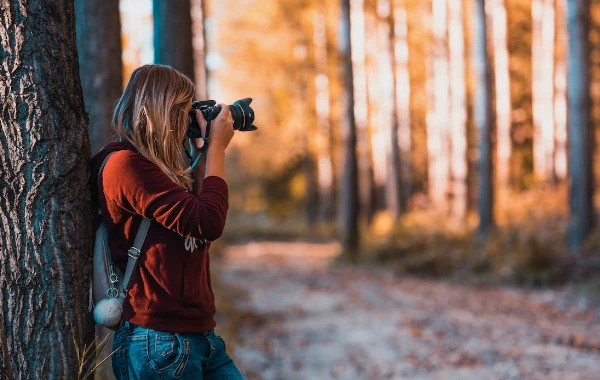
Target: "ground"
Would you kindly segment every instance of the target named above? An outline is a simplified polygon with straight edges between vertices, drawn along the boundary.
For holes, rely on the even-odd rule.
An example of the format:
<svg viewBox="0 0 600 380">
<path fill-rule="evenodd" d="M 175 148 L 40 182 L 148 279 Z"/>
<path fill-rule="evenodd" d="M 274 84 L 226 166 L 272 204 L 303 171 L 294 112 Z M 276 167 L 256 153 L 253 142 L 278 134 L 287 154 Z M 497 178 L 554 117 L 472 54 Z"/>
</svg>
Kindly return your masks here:
<svg viewBox="0 0 600 380">
<path fill-rule="evenodd" d="M 235 311 L 226 311 L 218 315 L 220 325 L 235 324 L 235 333 L 225 334 L 238 366 L 248 379 L 600 379 L 600 313 L 582 296 L 573 297 L 567 290 L 530 291 L 521 289 L 487 288 L 406 277 L 385 268 L 332 264 L 340 248 L 335 244 L 281 243 L 257 242 L 227 247 L 215 266 L 219 279 L 228 290 L 229 303 L 235 305 Z"/>
</svg>

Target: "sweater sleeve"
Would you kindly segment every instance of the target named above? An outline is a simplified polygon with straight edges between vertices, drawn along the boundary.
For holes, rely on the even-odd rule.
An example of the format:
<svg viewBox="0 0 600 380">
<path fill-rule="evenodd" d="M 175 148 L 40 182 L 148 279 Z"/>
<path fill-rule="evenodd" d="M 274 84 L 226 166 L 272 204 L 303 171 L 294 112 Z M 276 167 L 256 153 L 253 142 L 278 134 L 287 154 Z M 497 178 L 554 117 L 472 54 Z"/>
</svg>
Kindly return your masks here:
<svg viewBox="0 0 600 380">
<path fill-rule="evenodd" d="M 228 185 L 221 177 L 212 176 L 204 179 L 201 193 L 198 197 L 177 185 L 154 164 L 139 154 L 129 151 L 121 151 L 114 154 L 108 161 L 102 173 L 102 181 L 107 202 L 111 202 L 126 210 L 157 222 L 180 235 L 213 241 L 220 237 L 224 228 L 228 207 Z"/>
</svg>

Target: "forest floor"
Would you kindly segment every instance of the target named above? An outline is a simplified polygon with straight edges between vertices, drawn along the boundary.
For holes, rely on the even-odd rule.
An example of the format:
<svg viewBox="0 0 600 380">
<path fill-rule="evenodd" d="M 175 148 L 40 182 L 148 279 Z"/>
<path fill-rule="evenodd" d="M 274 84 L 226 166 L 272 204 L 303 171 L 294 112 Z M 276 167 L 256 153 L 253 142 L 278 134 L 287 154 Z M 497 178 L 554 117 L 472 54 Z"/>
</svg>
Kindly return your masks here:
<svg viewBox="0 0 600 380">
<path fill-rule="evenodd" d="M 222 257 L 214 265 L 228 305 L 235 306 L 218 314 L 219 328 L 226 339 L 238 366 L 247 379 L 600 379 L 600 309 L 586 298 L 567 289 L 534 291 L 519 289 L 479 287 L 431 280 L 408 278 L 385 268 L 334 263 L 339 247 L 335 244 L 251 242 L 247 244 L 226 246 Z"/>
</svg>

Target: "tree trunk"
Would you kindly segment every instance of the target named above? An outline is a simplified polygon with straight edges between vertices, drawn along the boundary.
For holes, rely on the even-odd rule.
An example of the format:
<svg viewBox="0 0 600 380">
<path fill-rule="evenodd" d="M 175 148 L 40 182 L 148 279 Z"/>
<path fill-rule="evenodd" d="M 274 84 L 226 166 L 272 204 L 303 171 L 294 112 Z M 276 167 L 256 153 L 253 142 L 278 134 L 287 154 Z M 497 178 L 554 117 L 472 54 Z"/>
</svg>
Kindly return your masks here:
<svg viewBox="0 0 600 380">
<path fill-rule="evenodd" d="M 80 72 L 85 104 L 89 117 L 89 128 L 91 151 L 94 153 L 114 139 L 111 124 L 113 105 L 121 94 L 123 77 L 122 72 L 120 19 L 119 14 L 119 0 L 75 0 L 76 20 L 76 33 Z"/>
<path fill-rule="evenodd" d="M 387 160 L 386 189 L 386 207 L 397 222 L 402 212 L 406 211 L 410 189 L 410 149 L 411 145 L 410 124 L 410 84 L 408 66 L 407 20 L 404 8 L 394 9 L 392 0 L 379 0 L 378 5 L 379 16 L 382 20 L 381 24 L 382 44 L 387 50 L 387 54 L 382 54 L 381 62 L 389 60 L 390 70 L 380 70 L 384 76 L 381 81 L 384 87 L 391 77 L 390 99 L 391 98 L 390 106 L 383 111 L 389 112 L 389 123 L 390 127 L 384 137 L 390 141 Z M 384 96 L 388 96 L 387 91 Z"/>
<path fill-rule="evenodd" d="M 572 219 L 569 240 L 571 248 L 576 249 L 580 248 L 593 227 L 594 212 L 593 205 L 593 141 L 594 137 L 590 118 L 589 65 L 589 18 L 590 4 L 589 0 L 567 0 L 567 21 L 569 38 L 568 71 L 568 132 L 569 137 L 570 209 Z"/>
<path fill-rule="evenodd" d="M 343 102 L 344 106 L 343 119 L 343 170 L 339 195 L 340 205 L 340 232 L 343 250 L 352 259 L 356 259 L 358 255 L 359 238 L 358 223 L 359 200 L 358 187 L 357 137 L 354 109 L 354 89 L 351 38 L 351 32 L 352 26 L 350 14 L 350 0 L 341 0 L 341 7 L 342 24 L 341 55 L 343 70 Z"/>
<path fill-rule="evenodd" d="M 554 180 L 554 133 L 555 129 L 554 122 L 554 48 L 555 40 L 554 35 L 555 31 L 554 0 L 532 0 L 532 9 L 533 32 L 532 43 L 532 84 L 533 106 L 534 135 L 533 142 L 534 166 L 534 175 L 537 180 L 545 182 Z"/>
<path fill-rule="evenodd" d="M 52 2 L 14 0 L 0 2 L 0 47 L 0 58 L 3 63 L 0 69 L 0 109 L 3 117 L 0 121 L 0 230 L 0 302 L 1 312 L 0 329 L 7 340 L 9 363 L 1 362 L 0 367 L 10 367 L 16 379 L 36 378 L 61 379 L 77 379 L 77 361 L 74 342 L 81 348 L 92 343 L 94 330 L 91 316 L 87 313 L 91 255 L 93 240 L 92 222 L 93 212 L 90 192 L 88 187 L 90 147 L 77 59 L 74 7 L 73 2 L 58 0 Z"/>
<path fill-rule="evenodd" d="M 465 42 L 463 12 L 462 1 L 449 1 L 449 18 L 448 33 L 450 64 L 450 126 L 450 173 L 452 202 L 451 207 L 451 215 L 455 221 L 462 222 L 467 217 L 467 176 L 468 172 L 467 153 L 467 127 L 466 80 L 465 55 Z"/>
<path fill-rule="evenodd" d="M 561 0 L 556 2 L 555 15 L 556 32 L 555 65 L 554 88 L 554 120 L 555 118 L 554 164 L 556 179 L 560 181 L 567 179 L 567 62 L 568 36 L 566 22 L 566 6 L 565 1 Z"/>
<path fill-rule="evenodd" d="M 206 25 L 207 9 L 205 0 L 191 0 L 191 12 L 193 36 L 192 38 L 194 54 L 194 66 L 196 90 L 196 95 L 197 99 L 208 99 L 208 80 L 209 76 L 208 69 L 206 65 L 206 59 L 208 48 L 206 34 Z"/>
<path fill-rule="evenodd" d="M 192 41 L 192 28 L 190 0 L 153 0 L 155 63 L 168 65 L 181 72 L 193 80 L 195 79 L 194 72 L 194 57 Z"/>
<path fill-rule="evenodd" d="M 509 67 L 509 56 L 507 44 L 507 15 L 506 11 L 505 0 L 493 0 L 491 5 L 490 12 L 492 23 L 493 46 L 494 56 L 496 101 L 497 153 L 496 176 L 497 184 L 499 189 L 507 189 L 510 184 L 510 159 L 512 150 L 511 127 L 511 101 Z"/>
<path fill-rule="evenodd" d="M 484 234 L 494 225 L 493 208 L 493 183 L 492 150 L 491 133 L 493 124 L 492 103 L 491 71 L 488 53 L 485 6 L 485 0 L 476 0 L 475 7 L 473 28 L 473 65 L 475 73 L 474 96 L 473 104 L 474 122 L 479 138 L 479 188 L 478 211 L 480 220 L 479 232 Z"/>
<path fill-rule="evenodd" d="M 432 7 L 433 33 L 433 58 L 432 65 L 433 85 L 431 89 L 432 107 L 432 113 L 428 120 L 427 134 L 429 166 L 429 195 L 433 205 L 439 212 L 446 213 L 448 209 L 450 156 L 449 150 L 450 146 L 449 137 L 448 119 L 450 115 L 448 40 L 447 0 L 433 0 Z"/>
<path fill-rule="evenodd" d="M 317 163 L 320 221 L 331 221 L 333 216 L 334 209 L 333 202 L 333 166 L 331 154 L 330 138 L 331 134 L 330 113 L 330 100 L 328 68 L 327 35 L 326 8 L 324 3 L 320 2 L 313 19 L 313 38 L 315 54 L 315 67 L 316 71 L 315 82 L 316 93 L 315 100 L 315 109 L 317 118 L 318 132 L 316 136 Z"/>
<path fill-rule="evenodd" d="M 408 39 L 408 21 L 406 5 L 394 9 L 392 0 L 392 5 L 393 19 L 389 21 L 394 23 L 394 28 L 391 32 L 391 41 L 394 42 L 393 49 L 390 53 L 394 54 L 395 58 L 394 75 L 396 78 L 394 87 L 395 99 L 393 114 L 395 114 L 398 121 L 398 126 L 397 137 L 392 134 L 392 141 L 396 141 L 399 148 L 400 191 L 400 212 L 402 213 L 408 210 L 409 199 L 412 193 L 413 183 L 411 152 L 412 152 L 411 107 L 411 100 L 412 89 L 410 81 L 410 73 L 409 69 L 410 57 Z"/>
<path fill-rule="evenodd" d="M 364 0 L 350 0 L 350 7 L 351 29 L 350 31 L 352 48 L 351 57 L 353 66 L 354 108 L 355 122 L 357 137 L 357 147 L 359 186 L 359 195 L 360 209 L 359 213 L 364 219 L 366 223 L 370 222 L 374 210 L 373 201 L 374 182 L 373 178 L 372 155 L 370 139 L 368 127 L 368 99 L 367 76 L 365 64 L 365 38 L 366 34 L 365 27 Z"/>
<path fill-rule="evenodd" d="M 386 180 L 389 175 L 387 157 L 391 144 L 389 131 L 391 127 L 391 114 L 392 94 L 390 80 L 392 74 L 389 56 L 388 39 L 387 27 L 387 23 L 382 22 L 378 14 L 374 15 L 368 7 L 365 11 L 365 30 L 370 32 L 365 33 L 365 64 L 367 77 L 368 101 L 368 121 L 370 137 L 370 144 L 372 148 L 373 185 L 376 196 L 374 205 L 377 210 L 386 208 L 385 195 Z M 377 1 L 378 11 L 381 3 Z"/>
</svg>

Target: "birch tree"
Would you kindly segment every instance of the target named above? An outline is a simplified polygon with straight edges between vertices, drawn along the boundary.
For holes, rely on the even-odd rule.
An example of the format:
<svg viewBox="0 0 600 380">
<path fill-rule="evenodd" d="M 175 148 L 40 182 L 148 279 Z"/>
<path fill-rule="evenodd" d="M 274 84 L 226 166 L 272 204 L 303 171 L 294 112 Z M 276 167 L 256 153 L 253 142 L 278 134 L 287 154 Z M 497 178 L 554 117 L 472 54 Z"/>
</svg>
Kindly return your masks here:
<svg viewBox="0 0 600 380">
<path fill-rule="evenodd" d="M 0 1 L 0 90 L 0 153 L 0 289 L 0 337 L 3 341 L 0 377 L 7 378 L 6 372 L 11 372 L 16 379 L 46 378 L 51 379 L 77 379 L 78 360 L 74 342 L 81 348 L 92 343 L 94 328 L 92 318 L 87 314 L 91 251 L 93 242 L 91 194 L 88 187 L 90 147 L 77 59 L 74 2 L 58 0 L 51 3 L 31 0 Z"/>
</svg>

